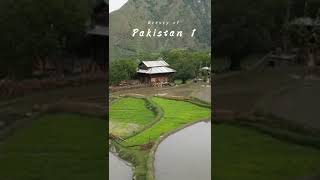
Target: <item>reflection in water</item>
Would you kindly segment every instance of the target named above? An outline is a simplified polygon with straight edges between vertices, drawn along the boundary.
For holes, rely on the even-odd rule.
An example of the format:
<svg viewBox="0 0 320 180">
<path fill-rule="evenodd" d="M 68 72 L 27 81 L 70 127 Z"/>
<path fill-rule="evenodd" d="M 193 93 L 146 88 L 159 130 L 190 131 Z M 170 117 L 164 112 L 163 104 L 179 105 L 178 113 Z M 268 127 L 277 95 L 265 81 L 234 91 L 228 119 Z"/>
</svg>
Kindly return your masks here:
<svg viewBox="0 0 320 180">
<path fill-rule="evenodd" d="M 109 180 L 132 180 L 132 177 L 133 175 L 131 167 L 127 165 L 124 161 L 120 159 L 111 153 L 109 151 Z"/>
<path fill-rule="evenodd" d="M 163 141 L 159 146 L 156 152 L 155 159 L 155 172 L 156 180 L 211 180 L 211 122 L 201 122 L 194 125 L 184 129 L 170 136 Z"/>
</svg>

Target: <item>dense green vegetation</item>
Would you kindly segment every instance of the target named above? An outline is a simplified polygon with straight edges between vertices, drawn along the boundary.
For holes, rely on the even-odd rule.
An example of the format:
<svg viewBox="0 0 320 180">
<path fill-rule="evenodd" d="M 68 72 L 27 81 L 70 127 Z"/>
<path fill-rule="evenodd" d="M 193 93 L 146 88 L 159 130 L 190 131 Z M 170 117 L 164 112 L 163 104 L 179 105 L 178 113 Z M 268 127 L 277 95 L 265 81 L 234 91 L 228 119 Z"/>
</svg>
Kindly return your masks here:
<svg viewBox="0 0 320 180">
<path fill-rule="evenodd" d="M 211 63 L 211 55 L 210 51 L 193 51 L 189 49 L 173 49 L 171 50 L 162 52 L 162 55 L 165 60 L 170 64 L 172 68 L 177 70 L 177 71 L 174 75 L 174 79 L 177 79 L 182 80 L 182 83 L 185 83 L 187 80 L 192 79 L 198 76 L 202 75 L 200 69 L 205 66 L 209 67 Z"/>
<path fill-rule="evenodd" d="M 94 179 L 107 179 L 105 171 L 106 166 L 105 145 L 106 140 L 105 135 L 106 121 L 89 117 L 91 118 L 78 115 L 66 114 L 56 114 L 54 115 L 45 115 L 35 120 L 0 144 L 0 173 L 0 179 L 13 180 L 28 180 L 32 179 L 51 180 L 64 180 L 77 179 L 81 180 Z"/>
<path fill-rule="evenodd" d="M 151 109 L 150 105 L 148 105 L 146 100 L 135 98 L 129 97 L 127 98 L 122 98 L 117 101 L 111 105 L 110 109 L 109 120 L 109 133 L 114 134 L 112 135 L 123 136 L 128 135 L 133 132 L 138 130 L 142 127 L 148 124 L 153 120 L 155 116 L 152 110 Z"/>
<path fill-rule="evenodd" d="M 202 74 L 201 73 L 200 68 L 206 66 L 210 67 L 211 61 L 211 56 L 210 51 L 197 51 L 189 49 L 170 49 L 172 50 L 163 51 L 160 53 L 148 53 L 146 52 L 126 58 L 121 58 L 111 62 L 110 83 L 113 84 L 119 84 L 120 81 L 134 79 L 136 78 L 136 71 L 138 67 L 138 64 L 142 61 L 156 60 L 159 58 L 161 58 L 171 65 L 169 66 L 177 71 L 174 75 L 174 80 L 182 80 L 182 83 L 184 83 L 188 80 L 194 78 Z"/>
<path fill-rule="evenodd" d="M 162 119 L 150 128 L 144 131 L 133 137 L 126 140 L 125 144 L 130 145 L 145 144 L 157 140 L 160 136 L 173 131 L 187 124 L 201 120 L 208 119 L 211 113 L 210 109 L 202 107 L 192 104 L 188 102 L 171 100 L 154 97 L 152 100 L 162 107 L 164 111 L 164 115 Z"/>
<path fill-rule="evenodd" d="M 111 62 L 110 69 L 110 74 L 109 72 L 110 80 L 110 84 L 115 85 L 113 84 L 118 84 L 122 81 L 125 80 L 129 80 L 134 78 L 135 77 L 138 65 L 138 61 L 133 59 L 121 59 L 123 60 L 115 61 Z"/>
<path fill-rule="evenodd" d="M 213 141 L 216 143 L 213 150 L 214 154 L 213 167 L 215 170 L 213 175 L 215 179 L 228 180 L 234 179 L 253 180 L 270 180 L 288 180 L 300 177 L 315 175 L 319 172 L 320 154 L 320 150 L 314 149 L 281 141 L 260 133 L 254 130 L 242 127 L 238 127 L 229 125 L 216 125 L 213 129 Z"/>
</svg>

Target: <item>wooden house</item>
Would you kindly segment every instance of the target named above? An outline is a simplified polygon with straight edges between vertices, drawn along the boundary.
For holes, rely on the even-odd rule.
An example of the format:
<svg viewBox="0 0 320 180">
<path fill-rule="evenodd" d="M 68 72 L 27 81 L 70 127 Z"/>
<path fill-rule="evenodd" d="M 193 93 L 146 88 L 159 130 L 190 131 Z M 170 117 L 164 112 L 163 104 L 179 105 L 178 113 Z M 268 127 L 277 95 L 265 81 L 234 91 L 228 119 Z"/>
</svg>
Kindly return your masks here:
<svg viewBox="0 0 320 180">
<path fill-rule="evenodd" d="M 109 47 L 108 40 L 109 42 L 108 19 L 109 15 L 108 12 L 108 8 L 109 10 L 108 3 L 105 1 L 100 1 L 99 0 L 94 8 L 92 17 L 91 21 L 92 21 L 91 27 L 89 28 L 87 32 L 86 43 L 87 47 L 85 48 L 89 49 L 91 58 L 95 64 L 96 63 L 99 66 L 101 70 L 105 72 L 107 68 L 107 61 L 109 56 L 108 51 Z"/>
<path fill-rule="evenodd" d="M 141 83 L 153 85 L 151 86 L 162 86 L 168 84 L 171 80 L 172 75 L 177 71 L 173 69 L 168 66 L 170 65 L 163 60 L 161 58 L 160 60 L 154 61 L 143 61 L 139 64 L 139 68 L 137 72 L 138 73 L 138 77 Z"/>
</svg>

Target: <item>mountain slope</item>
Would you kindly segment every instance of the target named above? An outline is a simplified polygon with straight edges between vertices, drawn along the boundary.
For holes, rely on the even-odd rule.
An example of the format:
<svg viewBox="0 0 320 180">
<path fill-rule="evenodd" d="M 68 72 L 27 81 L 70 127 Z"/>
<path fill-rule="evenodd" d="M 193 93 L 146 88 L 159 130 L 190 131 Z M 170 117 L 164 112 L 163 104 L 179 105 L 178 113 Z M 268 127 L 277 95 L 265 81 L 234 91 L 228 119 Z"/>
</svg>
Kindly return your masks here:
<svg viewBox="0 0 320 180">
<path fill-rule="evenodd" d="M 159 1 L 151 0 L 129 0 L 123 7 L 118 10 L 111 13 L 109 17 L 110 39 L 110 54 L 111 60 L 145 51 L 152 52 L 159 52 L 163 50 L 174 48 L 208 49 L 211 45 L 211 0 L 163 0 Z M 138 36 L 132 37 L 132 31 L 136 28 L 145 31 L 147 31 L 149 27 L 151 30 L 155 29 L 164 31 L 165 30 L 183 31 L 183 37 L 136 37 Z M 162 25 L 148 25 L 148 21 L 162 21 L 169 22 L 170 24 L 166 26 Z M 193 29 L 197 29 L 195 33 L 194 37 L 190 37 Z M 180 24 L 172 25 L 172 22 L 177 22 L 178 20 Z"/>
</svg>

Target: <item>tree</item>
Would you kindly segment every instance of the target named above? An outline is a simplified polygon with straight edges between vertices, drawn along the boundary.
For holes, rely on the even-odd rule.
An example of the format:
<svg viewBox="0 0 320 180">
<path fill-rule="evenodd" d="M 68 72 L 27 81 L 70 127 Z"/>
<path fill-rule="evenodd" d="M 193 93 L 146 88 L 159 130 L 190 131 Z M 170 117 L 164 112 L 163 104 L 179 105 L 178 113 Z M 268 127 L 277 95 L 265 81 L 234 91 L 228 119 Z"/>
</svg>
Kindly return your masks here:
<svg viewBox="0 0 320 180">
<path fill-rule="evenodd" d="M 120 82 L 124 80 L 128 80 L 133 79 L 136 73 L 138 65 L 138 62 L 132 59 L 122 59 L 120 60 L 112 61 L 109 70 L 110 68 L 110 84 L 115 85 L 119 84 Z"/>
<path fill-rule="evenodd" d="M 188 49 L 173 49 L 169 51 L 162 52 L 163 58 L 170 64 L 172 68 L 177 70 L 177 71 L 174 76 L 175 80 L 176 79 L 182 80 L 182 83 L 186 83 L 187 80 L 194 78 L 200 73 L 200 70 L 201 66 L 206 66 L 204 65 L 210 66 L 211 59 L 208 51 L 199 52 Z"/>
<path fill-rule="evenodd" d="M 255 53 L 263 53 L 277 46 L 277 41 L 281 35 L 279 31 L 282 27 L 286 11 L 287 4 L 287 0 L 262 0 L 258 1 L 244 0 L 237 1 L 229 0 L 224 0 L 222 1 L 216 1 L 212 11 L 214 16 L 213 25 L 213 47 L 216 56 L 230 57 L 231 63 L 231 70 L 235 70 L 240 68 L 241 59 L 250 54 Z"/>
<path fill-rule="evenodd" d="M 306 59 L 307 61 L 307 65 L 311 67 L 311 68 L 315 66 L 315 60 L 316 54 L 320 47 L 320 24 L 316 20 L 309 18 L 299 18 L 294 21 L 288 25 L 288 31 L 287 31 L 290 36 L 290 39 L 293 46 L 301 49 L 303 54 L 305 54 Z"/>
<path fill-rule="evenodd" d="M 78 46 L 79 42 L 85 31 L 86 22 L 90 19 L 90 0 L 79 1 L 73 0 L 57 0 L 53 1 L 49 0 L 43 0 L 39 1 L 35 0 L 21 0 L 17 1 L 10 0 L 6 1 L 2 1 L 0 5 L 0 32 L 1 52 L 0 56 L 1 70 L 7 74 L 16 77 L 24 77 L 27 75 L 31 75 L 31 67 L 35 60 L 44 60 L 47 58 L 54 56 L 60 56 L 64 53 L 72 52 Z"/>
</svg>

